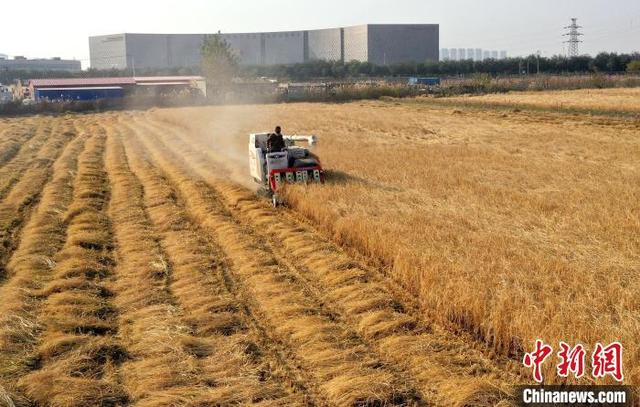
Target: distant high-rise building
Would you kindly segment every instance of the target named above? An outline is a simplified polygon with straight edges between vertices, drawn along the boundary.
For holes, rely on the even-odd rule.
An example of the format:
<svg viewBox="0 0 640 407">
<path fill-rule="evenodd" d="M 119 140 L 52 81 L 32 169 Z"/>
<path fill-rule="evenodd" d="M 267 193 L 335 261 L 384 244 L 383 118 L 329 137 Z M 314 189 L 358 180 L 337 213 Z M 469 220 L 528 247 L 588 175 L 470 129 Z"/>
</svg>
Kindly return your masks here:
<svg viewBox="0 0 640 407">
<path fill-rule="evenodd" d="M 466 51 L 466 55 L 467 59 L 474 60 L 475 60 L 475 52 L 473 48 L 468 48 Z"/>
<path fill-rule="evenodd" d="M 508 59 L 508 52 L 505 50 L 484 50 L 481 48 L 442 48 L 440 52 L 440 60 L 445 61 L 460 61 L 465 60 L 482 61 L 488 59 Z"/>
</svg>

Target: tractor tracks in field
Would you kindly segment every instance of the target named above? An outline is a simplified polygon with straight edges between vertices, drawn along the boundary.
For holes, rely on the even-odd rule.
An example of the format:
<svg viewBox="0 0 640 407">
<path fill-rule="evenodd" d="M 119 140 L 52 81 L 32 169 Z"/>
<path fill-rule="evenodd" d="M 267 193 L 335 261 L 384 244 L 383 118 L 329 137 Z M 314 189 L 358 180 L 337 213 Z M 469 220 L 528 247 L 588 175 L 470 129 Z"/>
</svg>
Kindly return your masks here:
<svg viewBox="0 0 640 407">
<path fill-rule="evenodd" d="M 477 344 L 465 337 L 456 336 L 428 323 L 397 293 L 397 288 L 381 273 L 362 266 L 345 252 L 321 237 L 317 232 L 280 211 L 275 211 L 256 199 L 254 194 L 220 177 L 220 168 L 203 151 L 202 146 L 191 146 L 189 141 L 182 140 L 178 132 L 145 123 L 143 135 L 156 141 L 146 147 L 159 149 L 164 144 L 164 154 L 174 154 L 161 165 L 180 162 L 186 174 L 195 174 L 208 183 L 209 196 L 238 226 L 245 229 L 245 240 L 256 242 L 269 253 L 275 262 L 287 271 L 286 275 L 303 295 L 313 299 L 324 313 L 353 330 L 355 334 L 379 360 L 406 380 L 407 385 L 424 399 L 436 404 L 470 403 L 475 404 L 490 404 L 502 401 L 512 401 L 510 384 L 518 382 L 517 367 L 507 361 L 497 362 L 476 349 Z M 189 200 L 196 192 L 186 195 Z M 201 222 L 207 221 L 203 213 Z"/>
</svg>

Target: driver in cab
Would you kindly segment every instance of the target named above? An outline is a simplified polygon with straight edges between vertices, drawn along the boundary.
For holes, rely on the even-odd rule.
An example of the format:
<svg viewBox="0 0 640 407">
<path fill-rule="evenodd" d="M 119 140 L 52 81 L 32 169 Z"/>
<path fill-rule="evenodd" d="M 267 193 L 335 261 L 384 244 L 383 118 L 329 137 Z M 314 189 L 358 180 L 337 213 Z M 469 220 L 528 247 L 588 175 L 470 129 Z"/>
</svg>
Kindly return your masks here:
<svg viewBox="0 0 640 407">
<path fill-rule="evenodd" d="M 285 143 L 280 126 L 276 126 L 275 132 L 270 134 L 267 140 L 267 148 L 269 153 L 280 152 L 284 150 L 286 146 Z"/>
</svg>

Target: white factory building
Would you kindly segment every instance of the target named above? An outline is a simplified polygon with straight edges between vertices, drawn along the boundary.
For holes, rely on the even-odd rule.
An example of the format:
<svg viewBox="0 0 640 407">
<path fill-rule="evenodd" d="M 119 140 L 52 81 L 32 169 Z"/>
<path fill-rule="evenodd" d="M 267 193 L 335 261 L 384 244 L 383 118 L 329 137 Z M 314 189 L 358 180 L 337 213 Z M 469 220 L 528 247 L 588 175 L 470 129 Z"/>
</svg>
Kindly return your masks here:
<svg viewBox="0 0 640 407">
<path fill-rule="evenodd" d="M 354 60 L 382 65 L 410 62 L 439 61 L 439 24 L 370 24 L 348 27 L 316 30 L 252 33 L 224 33 L 219 35 L 229 43 L 243 65 L 265 65 L 301 63 L 314 60 L 350 61 Z M 139 34 L 124 33 L 89 37 L 91 67 L 97 69 L 155 69 L 193 67 L 200 64 L 200 47 L 207 34 Z"/>
</svg>

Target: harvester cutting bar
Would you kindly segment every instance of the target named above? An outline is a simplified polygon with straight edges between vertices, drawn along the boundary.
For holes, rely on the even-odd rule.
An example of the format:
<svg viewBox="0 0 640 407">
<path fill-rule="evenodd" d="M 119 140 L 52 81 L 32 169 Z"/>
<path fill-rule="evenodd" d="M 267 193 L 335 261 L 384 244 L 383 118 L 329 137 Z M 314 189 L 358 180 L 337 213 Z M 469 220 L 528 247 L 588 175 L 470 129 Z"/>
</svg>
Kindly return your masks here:
<svg viewBox="0 0 640 407">
<path fill-rule="evenodd" d="M 282 185 L 287 183 L 291 184 L 296 183 L 301 183 L 306 184 L 311 182 L 316 183 L 324 183 L 324 174 L 322 168 L 319 166 L 312 166 L 314 167 L 294 168 L 289 168 L 276 170 L 272 170 L 269 177 L 270 186 L 272 191 L 277 191 Z"/>
</svg>

